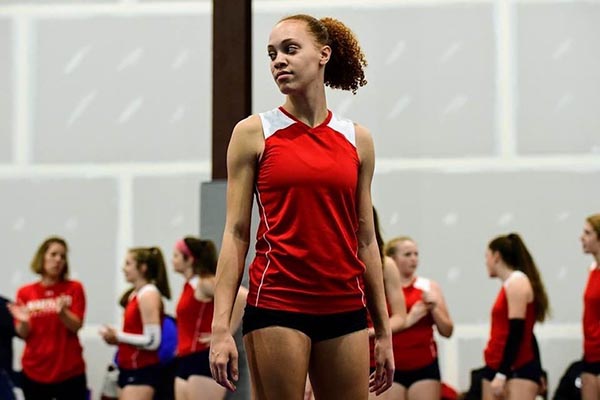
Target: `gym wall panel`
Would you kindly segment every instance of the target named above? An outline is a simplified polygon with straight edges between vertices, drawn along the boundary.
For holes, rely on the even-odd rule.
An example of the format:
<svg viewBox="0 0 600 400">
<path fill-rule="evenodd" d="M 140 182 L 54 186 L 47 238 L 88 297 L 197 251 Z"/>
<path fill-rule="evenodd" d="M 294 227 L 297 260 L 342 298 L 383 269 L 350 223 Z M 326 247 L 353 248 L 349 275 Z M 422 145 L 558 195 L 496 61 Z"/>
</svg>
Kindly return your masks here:
<svg viewBox="0 0 600 400">
<path fill-rule="evenodd" d="M 210 20 L 208 15 L 177 16 L 151 16 L 133 17 L 126 14 L 121 17 L 100 16 L 72 19 L 44 19 L 38 21 L 36 32 L 37 61 L 34 67 L 34 78 L 37 83 L 33 124 L 34 147 L 33 158 L 38 163 L 154 162 L 207 160 L 210 156 L 210 98 L 211 65 L 206 53 L 211 48 L 210 35 Z"/>
<path fill-rule="evenodd" d="M 458 338 L 457 343 L 459 358 L 459 387 L 464 388 L 465 392 L 470 386 L 471 380 L 470 371 L 473 369 L 478 369 L 484 365 L 483 354 L 487 341 L 487 338 L 480 338 L 466 337 L 464 338 Z"/>
<path fill-rule="evenodd" d="M 517 119 L 519 135 L 518 142 L 519 152 L 525 154 L 547 154 L 551 153 L 566 154 L 600 154 L 600 119 L 597 111 L 600 107 L 600 59 L 597 55 L 600 47 L 600 3 L 578 1 L 574 2 L 521 3 L 517 5 L 516 22 L 516 37 L 518 93 Z"/>
<path fill-rule="evenodd" d="M 112 284 L 115 280 L 114 256 L 116 249 L 116 235 L 118 222 L 117 203 L 117 187 L 113 179 L 62 178 L 52 178 L 4 179 L 0 180 L 0 193 L 2 193 L 2 206 L 0 210 L 0 229 L 3 245 L 5 279 L 0 279 L 0 292 L 13 299 L 19 286 L 39 279 L 31 271 L 29 266 L 35 252 L 45 238 L 52 235 L 58 235 L 65 238 L 70 248 L 68 256 L 72 278 L 81 281 L 85 289 L 87 300 L 86 324 L 109 322 L 115 318 L 114 313 L 116 294 Z"/>
<path fill-rule="evenodd" d="M 550 300 L 553 312 L 552 322 L 575 323 L 580 321 L 583 289 L 591 260 L 582 254 L 579 238 L 585 217 L 598 210 L 596 200 L 600 195 L 600 188 L 594 183 L 600 180 L 600 173 L 530 171 L 453 173 L 412 171 L 376 175 L 374 187 L 374 202 L 380 215 L 385 239 L 407 234 L 414 237 L 420 247 L 421 266 L 418 272 L 441 283 L 452 316 L 457 323 L 476 323 L 488 321 L 492 304 L 500 287 L 499 280 L 488 278 L 484 256 L 487 244 L 495 235 L 518 232 L 530 250 L 541 272 Z"/>
<path fill-rule="evenodd" d="M 9 19 L 0 17 L 0 58 L 5 61 L 0 64 L 0 164 L 11 162 L 12 157 L 13 131 L 13 100 L 14 96 L 13 65 L 12 61 L 13 43 L 13 39 L 11 27 L 12 23 Z"/>
</svg>

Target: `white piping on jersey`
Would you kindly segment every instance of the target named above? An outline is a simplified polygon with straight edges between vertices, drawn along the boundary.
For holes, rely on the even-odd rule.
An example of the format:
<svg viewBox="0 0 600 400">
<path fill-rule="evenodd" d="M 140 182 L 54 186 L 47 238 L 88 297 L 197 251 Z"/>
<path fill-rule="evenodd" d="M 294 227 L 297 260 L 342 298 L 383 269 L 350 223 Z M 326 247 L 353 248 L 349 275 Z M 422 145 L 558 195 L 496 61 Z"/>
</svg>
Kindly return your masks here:
<svg viewBox="0 0 600 400">
<path fill-rule="evenodd" d="M 366 307 L 365 294 L 360 285 L 359 277 L 357 275 L 356 279 L 358 288 L 361 293 L 361 301 L 364 307 Z"/>
<path fill-rule="evenodd" d="M 264 282 L 265 277 L 271 262 L 269 255 L 272 249 L 272 247 L 269 241 L 266 236 L 270 229 L 267 218 L 266 212 L 264 207 L 260 198 L 260 193 L 256 185 L 257 202 L 262 213 L 266 229 L 263 235 L 263 240 L 268 244 L 268 249 L 265 253 L 265 257 L 267 261 L 265 268 L 263 272 L 259 286 L 257 290 L 257 294 L 256 298 L 255 307 L 258 307 L 259 298 L 261 289 Z"/>
</svg>

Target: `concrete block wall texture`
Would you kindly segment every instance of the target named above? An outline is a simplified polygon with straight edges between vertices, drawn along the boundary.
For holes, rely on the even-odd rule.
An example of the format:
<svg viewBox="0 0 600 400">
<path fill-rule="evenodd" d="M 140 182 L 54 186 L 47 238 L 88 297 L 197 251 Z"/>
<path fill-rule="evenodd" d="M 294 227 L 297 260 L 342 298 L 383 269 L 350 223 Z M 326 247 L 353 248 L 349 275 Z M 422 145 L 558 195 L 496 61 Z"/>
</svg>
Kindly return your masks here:
<svg viewBox="0 0 600 400">
<path fill-rule="evenodd" d="M 542 271 L 554 312 L 552 319 L 537 330 L 552 389 L 566 366 L 581 355 L 581 296 L 590 260 L 581 254 L 578 238 L 585 215 L 600 211 L 598 204 L 600 169 L 600 119 L 595 111 L 600 107 L 600 57 L 595 50 L 600 46 L 600 3 L 592 1 L 496 0 L 402 0 L 262 1 L 253 1 L 253 111 L 269 110 L 283 101 L 269 75 L 266 45 L 271 26 L 282 16 L 298 12 L 338 17 L 356 32 L 368 57 L 367 85 L 356 94 L 328 92 L 331 109 L 372 129 L 378 158 L 372 193 L 387 238 L 406 233 L 414 236 L 421 246 L 421 273 L 440 282 L 457 326 L 453 339 L 439 341 L 442 371 L 446 381 L 466 390 L 470 369 L 479 367 L 488 333 L 489 311 L 500 283 L 487 278 L 482 260 L 486 243 L 493 235 L 514 231 L 522 233 Z M 3 260 L 0 293 L 12 297 L 19 286 L 34 279 L 27 266 L 36 247 L 49 234 L 61 234 L 70 242 L 73 276 L 84 283 L 89 298 L 84 340 L 90 382 L 96 393 L 113 350 L 99 341 L 96 329 L 103 323 L 118 324 L 121 316 L 115 300 L 125 287 L 120 269 L 128 246 L 160 245 L 169 260 L 173 241 L 186 234 L 199 233 L 200 183 L 210 181 L 211 87 L 211 1 L 46 1 L 3 0 L 0 4 L 0 81 L 0 213 Z M 178 298 L 183 280 L 171 273 L 174 298 Z M 175 301 L 166 304 L 172 312 Z"/>
</svg>

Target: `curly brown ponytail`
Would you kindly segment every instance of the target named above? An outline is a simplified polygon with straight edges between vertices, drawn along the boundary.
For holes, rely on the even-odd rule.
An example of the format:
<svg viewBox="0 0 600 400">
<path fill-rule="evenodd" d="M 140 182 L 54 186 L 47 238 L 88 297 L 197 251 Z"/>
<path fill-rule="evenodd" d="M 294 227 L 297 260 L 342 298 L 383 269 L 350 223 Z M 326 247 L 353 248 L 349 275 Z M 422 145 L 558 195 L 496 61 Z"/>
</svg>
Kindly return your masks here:
<svg viewBox="0 0 600 400">
<path fill-rule="evenodd" d="M 365 77 L 364 69 L 367 65 L 366 58 L 354 33 L 344 24 L 340 21 L 330 17 L 326 17 L 319 20 L 309 15 L 303 14 L 299 14 L 283 18 L 280 22 L 288 20 L 300 20 L 306 22 L 309 31 L 320 45 L 329 45 L 332 50 L 332 54 L 325 68 L 325 75 L 324 80 L 325 84 L 333 89 L 350 90 L 354 95 L 359 88 L 367 84 Z"/>
</svg>

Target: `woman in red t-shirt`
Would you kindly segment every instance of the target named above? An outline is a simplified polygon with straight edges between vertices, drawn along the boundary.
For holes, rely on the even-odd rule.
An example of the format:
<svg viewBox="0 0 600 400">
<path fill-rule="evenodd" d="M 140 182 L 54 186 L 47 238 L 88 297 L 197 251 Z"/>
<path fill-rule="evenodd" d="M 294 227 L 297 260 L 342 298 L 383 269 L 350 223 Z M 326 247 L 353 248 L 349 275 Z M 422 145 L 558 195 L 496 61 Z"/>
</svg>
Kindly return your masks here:
<svg viewBox="0 0 600 400">
<path fill-rule="evenodd" d="M 214 291 L 217 256 L 216 247 L 212 241 L 191 237 L 186 237 L 176 242 L 174 247 L 172 260 L 174 271 L 182 274 L 186 281 L 177 305 L 176 312 L 178 339 L 175 388 L 176 400 L 188 400 L 204 398 L 211 399 L 223 399 L 227 390 L 215 382 L 211 375 L 209 363 L 209 348 L 214 305 Z M 240 286 L 231 317 L 230 328 L 233 335 L 240 325 L 247 294 L 247 288 Z"/>
<path fill-rule="evenodd" d="M 600 399 L 600 283 L 600 214 L 596 214 L 588 217 L 585 222 L 581 239 L 583 250 L 585 254 L 590 254 L 594 259 L 590 271 L 584 294 L 584 304 L 583 321 L 584 343 L 583 370 L 581 375 L 582 385 L 582 398 L 585 400 L 596 400 Z"/>
<path fill-rule="evenodd" d="M 125 258 L 125 264 L 123 268 L 125 279 L 134 286 L 123 294 L 120 304 L 125 307 L 122 331 L 118 331 L 112 327 L 106 326 L 101 329 L 100 333 L 106 343 L 118 346 L 117 364 L 119 368 L 118 384 L 121 389 L 119 400 L 151 400 L 158 386 L 162 381 L 161 376 L 163 372 L 160 363 L 158 351 L 161 340 L 161 328 L 164 312 L 162 297 L 170 299 L 170 291 L 164 259 L 161 250 L 156 247 L 130 249 Z"/>
<path fill-rule="evenodd" d="M 499 397 L 509 399 L 535 399 L 538 393 L 542 374 L 539 358 L 536 354 L 533 328 L 536 321 L 543 322 L 549 311 L 549 303 L 539 271 L 530 253 L 519 235 L 513 233 L 506 235 L 498 236 L 489 243 L 486 253 L 486 264 L 490 278 L 499 278 L 503 283 L 492 309 L 490 337 L 484 353 L 486 367 L 483 372 L 482 392 L 483 398 L 491 400 Z"/>
<path fill-rule="evenodd" d="M 18 335 L 26 341 L 22 359 L 23 378 L 22 387 L 26 399 L 43 400 L 47 399 L 68 400 L 84 400 L 87 396 L 85 365 L 82 355 L 82 349 L 77 333 L 83 324 L 85 309 L 85 295 L 81 283 L 68 279 L 69 268 L 67 257 L 68 247 L 66 241 L 59 237 L 49 237 L 39 247 L 31 263 L 31 269 L 42 278 L 38 281 L 24 286 L 18 290 L 15 303 L 8 306 L 15 321 L 15 327 Z"/>
</svg>

